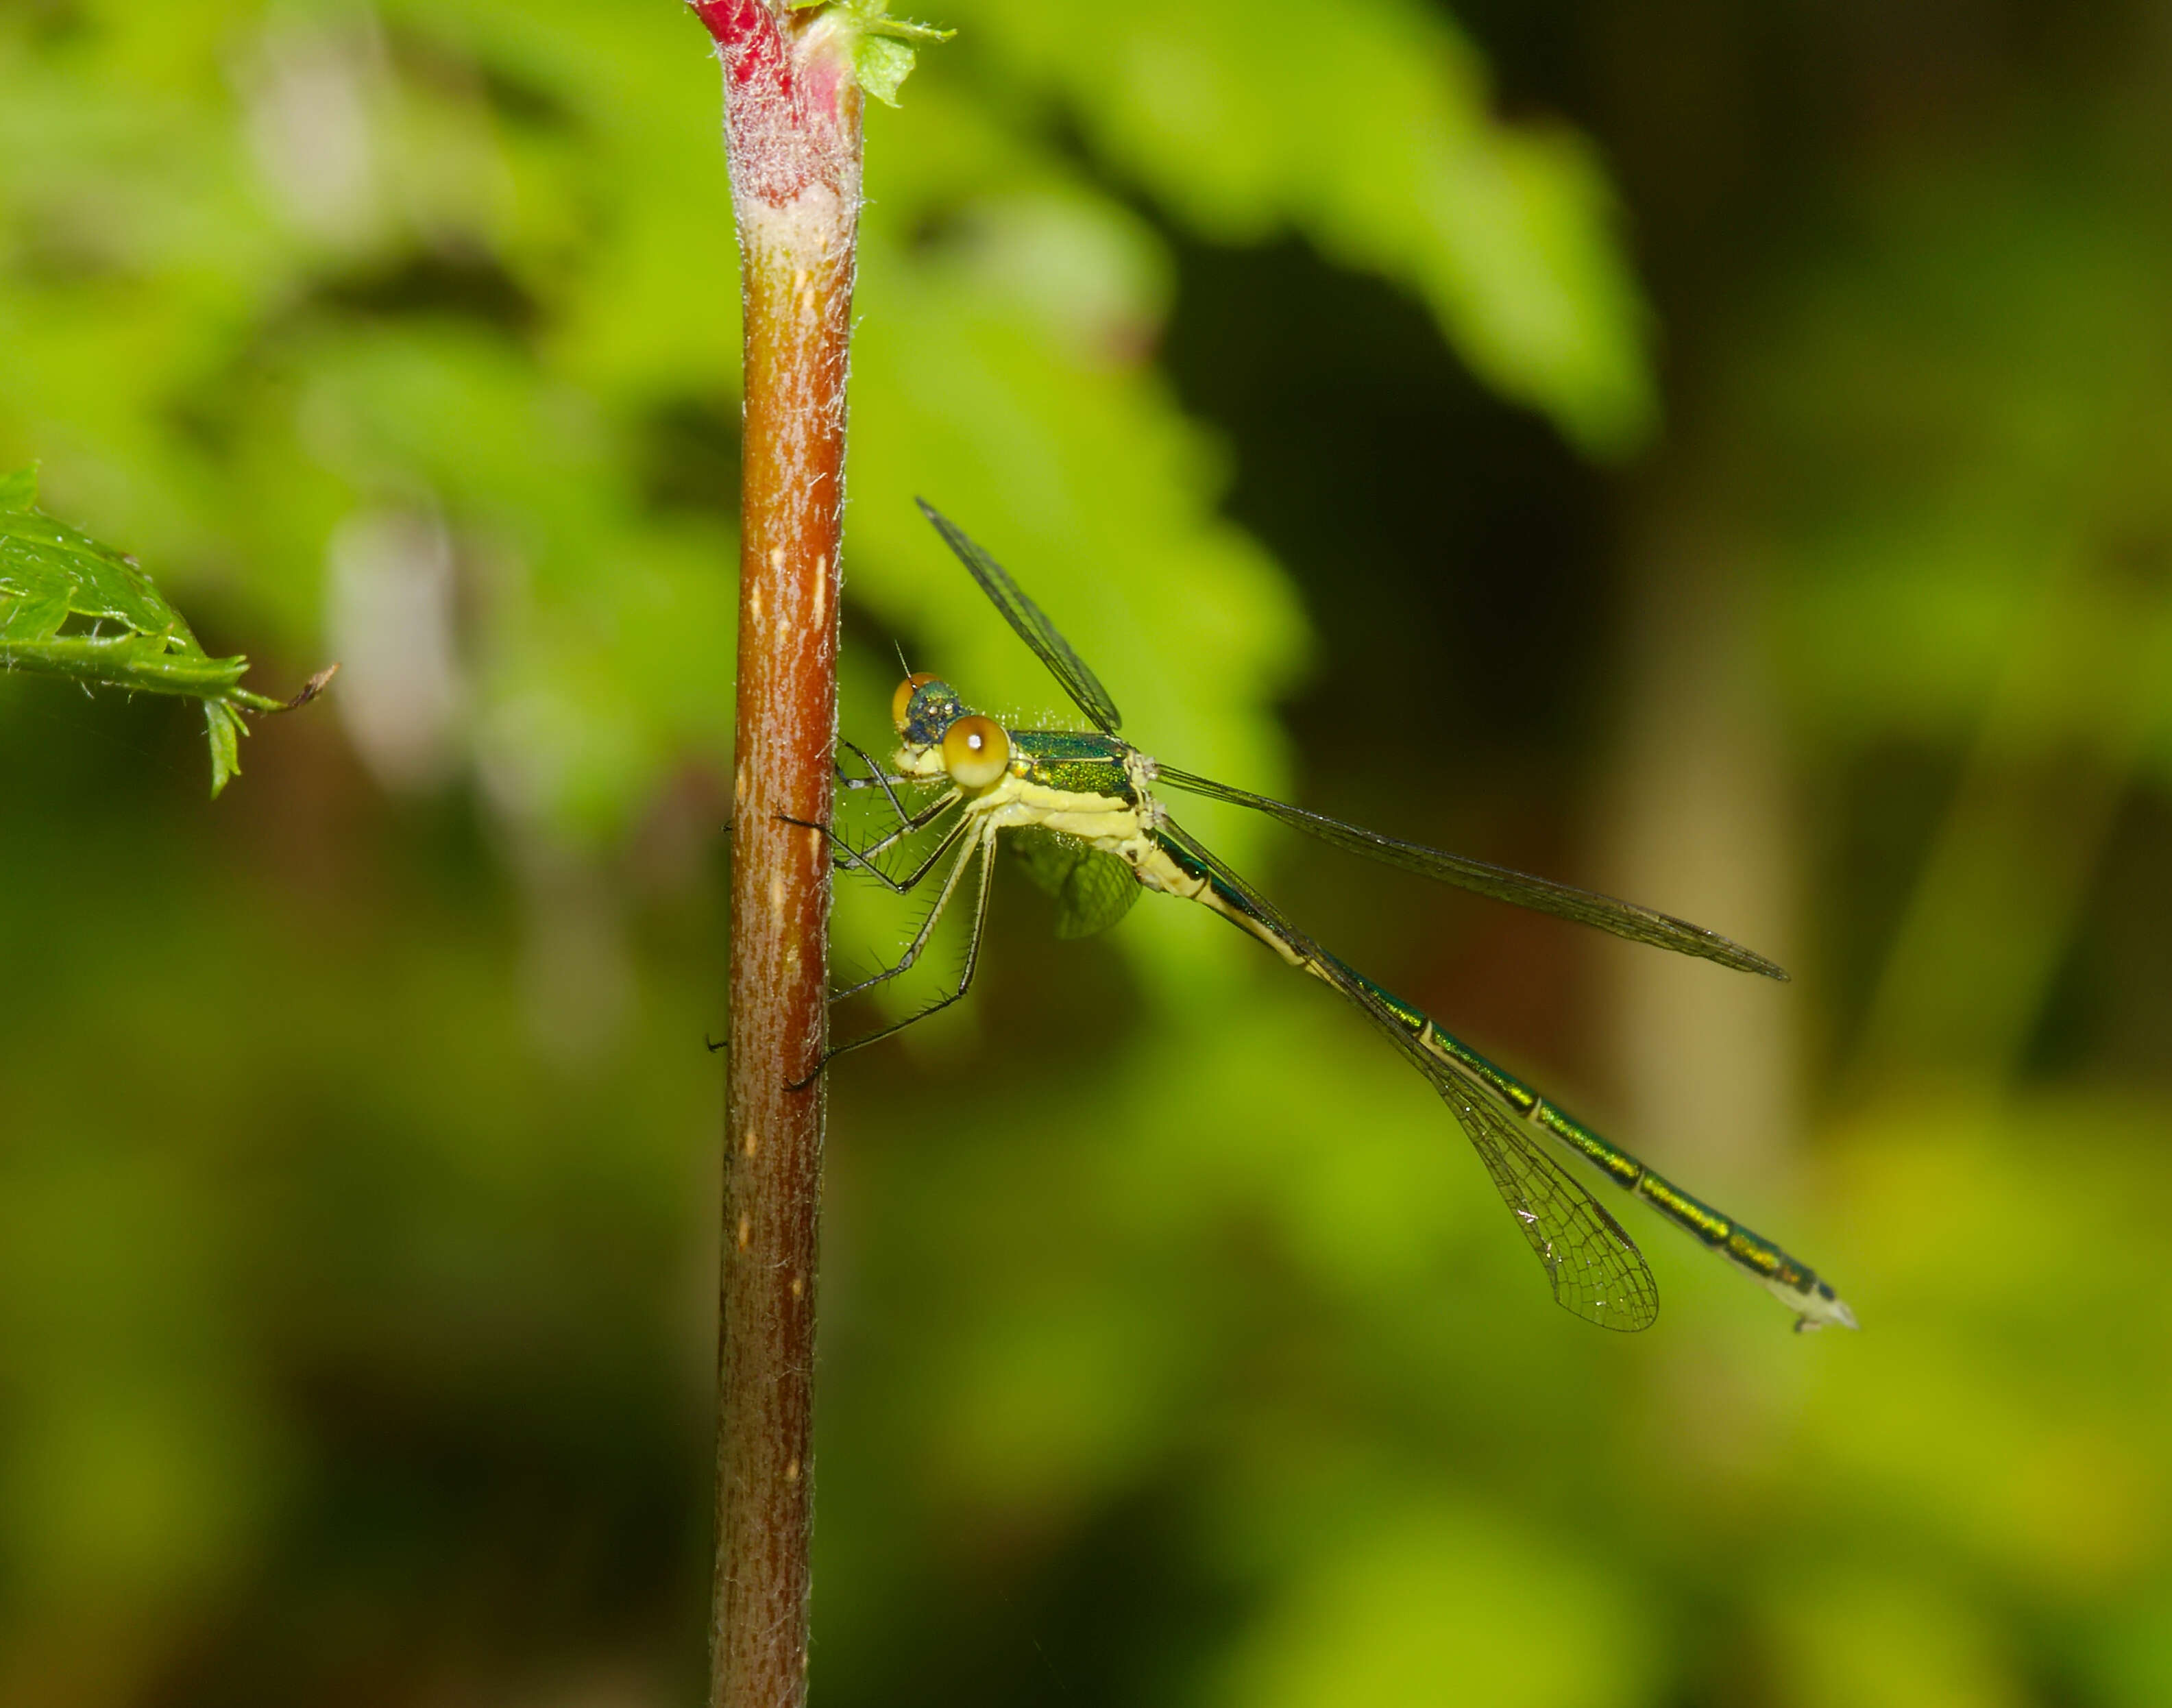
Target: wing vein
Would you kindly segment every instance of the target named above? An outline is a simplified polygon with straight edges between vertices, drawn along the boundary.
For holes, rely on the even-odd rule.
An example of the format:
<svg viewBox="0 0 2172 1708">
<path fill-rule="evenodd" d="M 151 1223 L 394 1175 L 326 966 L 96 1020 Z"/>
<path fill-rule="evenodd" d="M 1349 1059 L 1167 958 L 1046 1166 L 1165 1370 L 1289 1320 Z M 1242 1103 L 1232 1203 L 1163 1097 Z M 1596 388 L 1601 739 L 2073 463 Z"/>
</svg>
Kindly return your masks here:
<svg viewBox="0 0 2172 1708">
<path fill-rule="evenodd" d="M 1592 927 L 1628 939 L 1785 981 L 1789 975 L 1774 962 L 1717 932 L 1642 905 L 1412 842 L 1392 838 L 1298 807 L 1164 765 L 1157 766 L 1159 780 L 1184 792 L 1255 809 L 1342 850 L 1522 907 Z"/>
<path fill-rule="evenodd" d="M 1158 834 L 1205 870 L 1229 896 L 1282 937 L 1324 979 L 1364 1012 L 1427 1079 L 1455 1117 L 1547 1276 L 1556 1302 L 1585 1320 L 1616 1331 L 1646 1329 L 1658 1316 L 1658 1288 L 1648 1265 L 1626 1228 L 1547 1152 L 1540 1138 L 1487 1088 L 1426 1046 L 1384 991 L 1304 934 L 1218 858 L 1166 818 Z"/>
<path fill-rule="evenodd" d="M 1105 687 L 1038 606 L 988 553 L 923 499 L 916 499 L 921 509 L 1006 620 L 1063 687 L 1073 701 L 1103 732 L 1113 735 L 1119 730 L 1122 717 Z"/>
</svg>

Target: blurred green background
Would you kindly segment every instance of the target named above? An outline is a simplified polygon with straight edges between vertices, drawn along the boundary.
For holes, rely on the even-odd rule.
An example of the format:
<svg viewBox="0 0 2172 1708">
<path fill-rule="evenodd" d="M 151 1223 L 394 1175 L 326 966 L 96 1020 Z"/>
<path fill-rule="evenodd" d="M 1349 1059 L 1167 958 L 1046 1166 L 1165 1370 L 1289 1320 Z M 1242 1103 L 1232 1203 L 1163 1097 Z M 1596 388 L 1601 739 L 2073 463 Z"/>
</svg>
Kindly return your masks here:
<svg viewBox="0 0 2172 1708">
<path fill-rule="evenodd" d="M 1150 752 L 1334 814 L 1675 910 L 1778 956 L 1797 980 L 1772 987 L 1415 883 L 1205 809 L 1197 827 L 1332 946 L 1646 1157 L 1816 1264 L 1861 1313 L 1863 1335 L 1793 1337 L 1777 1304 L 1632 1206 L 1665 1306 L 1650 1334 L 1612 1338 L 1561 1313 L 1444 1109 L 1358 1020 L 1202 913 L 1149 901 L 1105 939 L 1053 943 L 1047 903 L 1005 873 L 980 990 L 944 1020 L 837 1071 L 825 1211 L 814 1696 L 820 1704 L 2134 1708 L 2172 1701 L 2172 30 L 2162 6 L 1999 3 L 1266 0 L 1110 9 L 1044 0 L 928 0 L 958 33 L 870 122 L 847 569 L 847 733 L 881 741 L 899 648 L 996 711 L 1036 719 L 1061 701 L 909 505 L 925 491 L 1006 559 L 1100 671 Z M 215 808 L 192 711 L 0 676 L 0 1695 L 25 1705 L 475 1703 L 636 1708 L 698 1699 L 706 1603 L 720 1029 L 737 428 L 737 291 L 714 75 L 700 28 L 669 3 L 12 0 L 0 8 L 0 467 L 42 459 L 46 507 L 140 556 L 216 652 L 250 650 L 266 692 L 343 660 L 327 702 L 261 728 Z M 838 969 L 892 953 L 912 917 L 861 885 L 840 900 Z"/>
</svg>

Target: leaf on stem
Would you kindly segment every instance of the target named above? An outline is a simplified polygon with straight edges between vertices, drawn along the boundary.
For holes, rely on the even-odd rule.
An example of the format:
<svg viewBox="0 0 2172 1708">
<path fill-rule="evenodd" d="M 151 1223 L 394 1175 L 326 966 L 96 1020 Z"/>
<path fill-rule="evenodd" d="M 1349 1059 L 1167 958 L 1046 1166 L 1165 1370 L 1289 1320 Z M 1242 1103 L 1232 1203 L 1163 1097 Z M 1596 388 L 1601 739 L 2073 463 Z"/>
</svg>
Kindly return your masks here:
<svg viewBox="0 0 2172 1708">
<path fill-rule="evenodd" d="M 852 55 L 855 78 L 864 92 L 887 105 L 896 107 L 898 89 L 914 67 L 917 56 L 914 44 L 949 40 L 955 31 L 888 15 L 888 0 L 838 0 L 825 15 L 844 20 L 856 35 Z M 829 3 L 827 0 L 790 0 L 791 10 L 804 11 Z"/>
<path fill-rule="evenodd" d="M 199 698 L 205 705 L 215 798 L 238 771 L 243 710 L 271 712 L 292 709 L 315 697 L 337 667 L 319 673 L 291 701 L 279 701 L 240 687 L 246 658 L 213 658 L 205 653 L 186 623 L 132 559 L 36 509 L 35 467 L 0 474 L 0 668 L 64 676 L 82 684 Z"/>
</svg>

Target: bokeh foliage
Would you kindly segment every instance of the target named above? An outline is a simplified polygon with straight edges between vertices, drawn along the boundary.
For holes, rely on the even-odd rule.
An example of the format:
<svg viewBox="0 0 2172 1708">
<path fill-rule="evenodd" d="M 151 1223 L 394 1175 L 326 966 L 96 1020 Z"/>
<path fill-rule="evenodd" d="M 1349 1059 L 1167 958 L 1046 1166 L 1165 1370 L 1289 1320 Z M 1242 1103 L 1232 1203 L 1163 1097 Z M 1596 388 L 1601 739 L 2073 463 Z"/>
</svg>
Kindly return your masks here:
<svg viewBox="0 0 2172 1708">
<path fill-rule="evenodd" d="M 1798 983 L 1767 992 L 1363 870 L 1203 810 L 1199 828 L 1352 958 L 1832 1273 L 1868 1329 L 1820 1340 L 1647 1220 L 1666 1313 L 1648 1336 L 1606 1338 L 1559 1313 L 1438 1103 L 1331 1003 L 1212 922 L 1148 902 L 1107 938 L 1060 944 L 1031 885 L 1003 881 L 981 990 L 930 1032 L 839 1072 L 826 1237 L 816 1693 L 824 1702 L 2105 1703 L 2172 1695 L 2171 1310 L 2153 1284 L 2167 1204 L 2169 445 L 2165 66 L 2137 13 L 2006 35 L 1932 29 L 1929 9 L 1660 8 L 1631 31 L 1610 8 L 1216 3 L 1143 10 L 975 0 L 871 129 L 847 544 L 847 733 L 879 742 L 900 647 L 997 711 L 1037 718 L 1060 701 L 917 518 L 922 491 L 997 551 L 1099 669 L 1142 743 L 1196 770 L 1669 906 L 1782 953 Z M 0 678 L 0 1700 L 686 1700 L 701 1664 L 718 1077 L 698 1039 L 719 1022 L 739 325 L 713 78 L 697 27 L 668 5 L 29 3 L 0 13 L 0 468 L 42 458 L 47 506 L 141 554 L 212 644 L 284 677 L 342 658 L 333 701 L 253 744 L 250 783 L 212 809 L 176 710 Z M 891 951 L 905 917 L 862 886 L 840 905 L 841 971 Z"/>
</svg>

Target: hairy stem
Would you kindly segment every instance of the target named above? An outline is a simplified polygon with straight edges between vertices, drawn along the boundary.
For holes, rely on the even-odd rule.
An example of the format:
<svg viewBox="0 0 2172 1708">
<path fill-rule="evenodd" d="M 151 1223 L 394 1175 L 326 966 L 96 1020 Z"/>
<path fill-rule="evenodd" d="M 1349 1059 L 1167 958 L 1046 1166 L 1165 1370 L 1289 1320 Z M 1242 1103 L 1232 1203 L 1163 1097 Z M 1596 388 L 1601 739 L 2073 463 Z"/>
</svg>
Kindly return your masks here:
<svg viewBox="0 0 2172 1708">
<path fill-rule="evenodd" d="M 831 808 L 846 382 L 859 181 L 859 98 L 845 52 L 817 18 L 772 10 L 761 0 L 717 0 L 694 8 L 718 40 L 726 73 L 727 137 L 742 264 L 745 400 L 732 893 L 731 1027 L 720 1294 L 717 1523 L 710 1700 L 715 1708 L 781 1708 L 805 1700 L 812 1520 L 813 1380 L 824 1099 L 820 1080 L 798 1091 L 826 1043 L 827 850 L 820 834 L 786 821 L 828 822 Z"/>
</svg>

